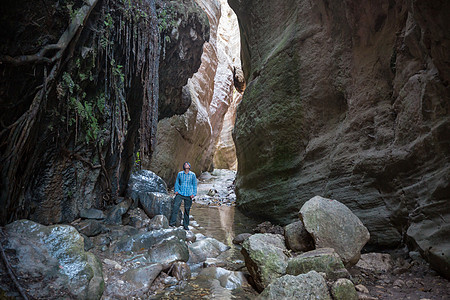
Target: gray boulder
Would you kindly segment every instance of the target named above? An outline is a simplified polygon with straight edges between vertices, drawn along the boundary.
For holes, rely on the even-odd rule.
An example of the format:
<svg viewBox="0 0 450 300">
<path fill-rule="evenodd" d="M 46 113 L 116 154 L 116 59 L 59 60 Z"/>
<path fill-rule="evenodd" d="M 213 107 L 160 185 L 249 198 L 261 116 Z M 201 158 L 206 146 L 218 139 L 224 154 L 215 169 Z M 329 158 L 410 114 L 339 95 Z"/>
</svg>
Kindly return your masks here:
<svg viewBox="0 0 450 300">
<path fill-rule="evenodd" d="M 87 219 L 89 220 L 84 220 L 80 222 L 73 226 L 79 231 L 79 232 L 89 237 L 95 236 L 101 233 L 103 233 L 107 231 L 107 229 L 103 223 L 99 221 L 95 220 L 93 220 Z"/>
<path fill-rule="evenodd" d="M 131 175 L 128 183 L 127 192 L 127 196 L 133 200 L 133 208 L 137 207 L 140 199 L 145 197 L 148 193 L 158 192 L 159 193 L 167 194 L 167 185 L 164 180 L 151 171 L 147 170 L 141 170 L 136 172 Z"/>
<path fill-rule="evenodd" d="M 234 290 L 244 286 L 248 286 L 248 283 L 243 273 L 236 271 L 230 271 L 220 267 L 210 267 L 202 270 L 196 279 L 201 280 L 210 280 L 214 279 L 218 280 L 221 286 L 229 290 Z"/>
<path fill-rule="evenodd" d="M 213 238 L 205 238 L 189 245 L 189 252 L 190 254 L 189 263 L 192 264 L 203 262 L 208 258 L 214 258 L 218 256 L 223 252 L 231 248 L 230 247 L 217 240 Z"/>
<path fill-rule="evenodd" d="M 106 216 L 105 215 L 103 211 L 98 209 L 92 208 L 88 208 L 90 209 L 82 209 L 80 212 L 80 217 L 84 219 L 95 219 L 100 220 L 105 219 Z"/>
<path fill-rule="evenodd" d="M 233 244 L 235 244 L 239 245 L 243 243 L 245 239 L 246 239 L 252 235 L 253 234 L 247 233 L 243 233 L 238 235 L 232 240 Z"/>
<path fill-rule="evenodd" d="M 353 265 L 357 263 L 360 257 L 360 252 L 362 248 L 370 239 L 370 235 L 367 229 L 362 223 L 356 215 L 354 215 L 348 207 L 338 201 L 315 196 L 304 204 L 299 212 L 306 229 L 312 236 L 314 240 L 316 248 L 329 247 L 335 249 L 343 261 L 345 265 Z"/>
<path fill-rule="evenodd" d="M 308 300 L 312 299 L 317 300 L 330 300 L 332 299 L 328 291 L 328 288 L 325 279 L 315 271 L 312 271 L 308 273 L 296 276 L 290 275 L 285 275 L 280 278 L 274 279 L 260 295 L 257 299 L 265 299 L 272 300 L 287 299 Z"/>
<path fill-rule="evenodd" d="M 261 291 L 268 286 L 271 281 L 285 274 L 287 265 L 288 258 L 286 254 L 287 250 L 285 246 L 285 242 L 283 236 L 276 234 L 264 233 L 266 234 L 255 234 L 251 236 L 243 242 L 241 251 L 245 259 L 245 264 L 256 285 L 257 290 Z"/>
<path fill-rule="evenodd" d="M 167 265 L 171 263 L 176 261 L 180 261 L 187 262 L 189 258 L 189 251 L 185 241 L 175 237 L 173 237 L 163 241 L 149 250 L 148 253 L 148 257 L 150 262 L 159 263 Z"/>
<path fill-rule="evenodd" d="M 297 221 L 292 223 L 285 226 L 284 229 L 284 234 L 287 248 L 295 252 L 302 252 L 309 251 L 314 249 L 314 242 L 310 234 L 306 230 L 302 221 Z"/>
<path fill-rule="evenodd" d="M 172 264 L 172 270 L 171 275 L 177 279 L 179 281 L 185 280 L 189 280 L 191 276 L 191 273 L 190 268 L 188 264 L 182 261 L 177 261 Z"/>
<path fill-rule="evenodd" d="M 178 239 L 186 240 L 186 233 L 183 229 L 179 228 L 173 229 L 166 229 L 156 230 L 148 232 L 139 233 L 132 235 L 127 235 L 123 237 L 117 242 L 113 248 L 114 252 L 137 252 L 143 249 L 150 249 L 154 246 L 162 241 L 171 237 L 175 237 Z"/>
<path fill-rule="evenodd" d="M 318 272 L 322 272 L 326 274 L 327 279 L 335 280 L 339 278 L 346 278 L 350 277 L 349 273 L 345 268 L 341 259 L 337 253 L 331 248 L 322 248 L 307 252 L 300 255 L 290 259 L 287 266 L 286 273 L 292 275 L 296 275 L 308 273 L 310 271 L 314 270 Z"/>
<path fill-rule="evenodd" d="M 106 214 L 106 218 L 103 222 L 107 224 L 118 225 L 122 225 L 122 216 L 127 212 L 130 207 L 130 203 L 129 202 L 124 200 L 118 204 L 113 206 L 108 210 Z"/>
<path fill-rule="evenodd" d="M 345 278 L 341 278 L 334 282 L 331 288 L 331 293 L 334 300 L 358 300 L 358 295 L 354 285 L 350 280 Z"/>
<path fill-rule="evenodd" d="M 56 295 L 60 298 L 91 299 L 101 299 L 104 287 L 104 283 L 101 263 L 93 254 L 84 251 L 84 241 L 82 237 L 74 227 L 65 225 L 44 226 L 28 220 L 19 220 L 5 226 L 5 231 L 8 237 L 4 249 L 13 270 L 17 274 L 22 278 L 21 283 L 31 298 L 50 299 Z"/>
<path fill-rule="evenodd" d="M 380 273 L 389 271 L 392 268 L 393 262 L 390 254 L 386 253 L 365 253 L 367 254 L 362 254 L 360 259 L 356 265 L 356 267 L 372 272 L 376 272 Z"/>
<path fill-rule="evenodd" d="M 169 222 L 167 217 L 163 215 L 155 215 L 150 221 L 148 227 L 149 230 L 154 230 L 165 229 L 169 228 Z"/>
<path fill-rule="evenodd" d="M 151 218 L 155 217 L 157 215 L 164 215 L 169 220 L 172 208 L 174 198 L 165 193 L 155 192 L 141 192 L 139 195 L 139 201 L 146 214 Z M 181 214 L 181 211 L 178 213 Z"/>
</svg>

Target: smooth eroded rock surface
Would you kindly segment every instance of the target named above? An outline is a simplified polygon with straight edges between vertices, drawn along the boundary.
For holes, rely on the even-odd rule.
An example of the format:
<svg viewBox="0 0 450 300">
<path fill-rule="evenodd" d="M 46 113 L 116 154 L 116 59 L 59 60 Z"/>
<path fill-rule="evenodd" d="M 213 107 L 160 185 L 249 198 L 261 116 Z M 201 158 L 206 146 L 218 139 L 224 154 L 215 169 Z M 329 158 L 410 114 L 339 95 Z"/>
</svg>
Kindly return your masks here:
<svg viewBox="0 0 450 300">
<path fill-rule="evenodd" d="M 286 225 L 297 219 L 297 211 L 307 200 L 316 195 L 337 199 L 350 208 L 367 227 L 371 234 L 370 244 L 380 247 L 394 247 L 401 243 L 409 226 L 409 236 L 425 253 L 428 247 L 433 247 L 428 259 L 439 271 L 443 265 L 448 266 L 448 239 L 442 238 L 450 235 L 450 191 L 450 117 L 449 113 L 450 83 L 450 33 L 449 2 L 444 0 L 430 1 L 329 1 L 283 0 L 277 1 L 229 0 L 238 17 L 241 29 L 243 70 L 247 81 L 247 87 L 238 109 L 234 134 L 238 163 L 236 186 L 237 204 L 244 212 Z"/>
<path fill-rule="evenodd" d="M 63 225 L 44 226 L 28 220 L 20 220 L 9 224 L 4 228 L 8 238 L 3 246 L 8 259 L 15 274 L 20 274 L 22 287 L 26 289 L 28 294 L 34 298 L 52 298 L 56 296 L 62 298 L 87 299 L 100 299 L 104 288 L 101 262 L 91 253 L 84 251 L 84 242 L 82 237 L 73 226 Z M 1 274 L 8 276 L 4 269 Z"/>
<path fill-rule="evenodd" d="M 306 229 L 313 237 L 316 248 L 329 247 L 334 249 L 338 253 L 345 265 L 352 265 L 357 263 L 360 257 L 360 252 L 363 246 L 369 241 L 370 235 L 367 229 L 355 214 L 354 215 L 348 207 L 338 201 L 315 196 L 304 204 L 300 210 L 300 214 Z"/>
</svg>

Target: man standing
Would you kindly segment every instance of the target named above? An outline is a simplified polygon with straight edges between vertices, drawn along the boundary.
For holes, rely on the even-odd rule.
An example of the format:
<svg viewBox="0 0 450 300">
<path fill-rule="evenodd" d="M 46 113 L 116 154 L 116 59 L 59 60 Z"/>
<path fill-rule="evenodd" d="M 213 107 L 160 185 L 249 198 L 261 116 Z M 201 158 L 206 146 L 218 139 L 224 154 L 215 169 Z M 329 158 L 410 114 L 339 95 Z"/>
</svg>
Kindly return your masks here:
<svg viewBox="0 0 450 300">
<path fill-rule="evenodd" d="M 174 187 L 175 194 L 174 203 L 171 214 L 169 225 L 171 226 L 175 226 L 178 213 L 182 199 L 184 202 L 184 209 L 183 226 L 185 230 L 189 230 L 189 213 L 192 203 L 192 199 L 196 196 L 197 190 L 197 180 L 196 176 L 194 172 L 190 171 L 191 167 L 190 162 L 185 162 L 183 165 L 183 170 L 178 173 L 175 183 L 175 189 Z"/>
</svg>

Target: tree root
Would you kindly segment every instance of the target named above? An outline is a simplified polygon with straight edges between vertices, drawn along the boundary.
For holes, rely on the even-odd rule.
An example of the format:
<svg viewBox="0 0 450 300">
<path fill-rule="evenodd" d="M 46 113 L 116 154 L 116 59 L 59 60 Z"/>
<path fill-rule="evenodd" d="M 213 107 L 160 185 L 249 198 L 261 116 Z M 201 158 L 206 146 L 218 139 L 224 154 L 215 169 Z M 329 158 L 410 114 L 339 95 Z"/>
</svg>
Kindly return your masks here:
<svg viewBox="0 0 450 300">
<path fill-rule="evenodd" d="M 15 286 L 19 292 L 23 299 L 28 300 L 28 297 L 26 293 L 18 281 L 17 278 L 14 273 L 6 255 L 4 251 L 2 243 L 0 241 L 0 251 L 2 260 L 9 275 Z M 0 227 L 0 232 L 3 238 L 5 235 Z"/>
</svg>

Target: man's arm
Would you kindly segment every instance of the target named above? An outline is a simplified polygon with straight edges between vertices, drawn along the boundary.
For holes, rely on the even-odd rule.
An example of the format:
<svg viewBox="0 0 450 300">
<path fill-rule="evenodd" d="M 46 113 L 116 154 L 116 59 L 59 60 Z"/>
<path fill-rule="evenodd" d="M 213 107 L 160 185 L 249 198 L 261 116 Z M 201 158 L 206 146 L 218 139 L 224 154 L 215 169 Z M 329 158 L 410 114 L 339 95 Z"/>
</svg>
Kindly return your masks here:
<svg viewBox="0 0 450 300">
<path fill-rule="evenodd" d="M 197 179 L 195 174 L 193 174 L 193 181 L 192 179 L 193 183 L 192 181 L 193 189 L 193 195 L 190 197 L 192 198 L 196 196 L 197 192 Z"/>
<path fill-rule="evenodd" d="M 178 172 L 177 177 L 175 183 L 174 191 L 176 195 L 177 194 L 179 193 L 180 185 L 179 183 L 180 175 Z"/>
</svg>

